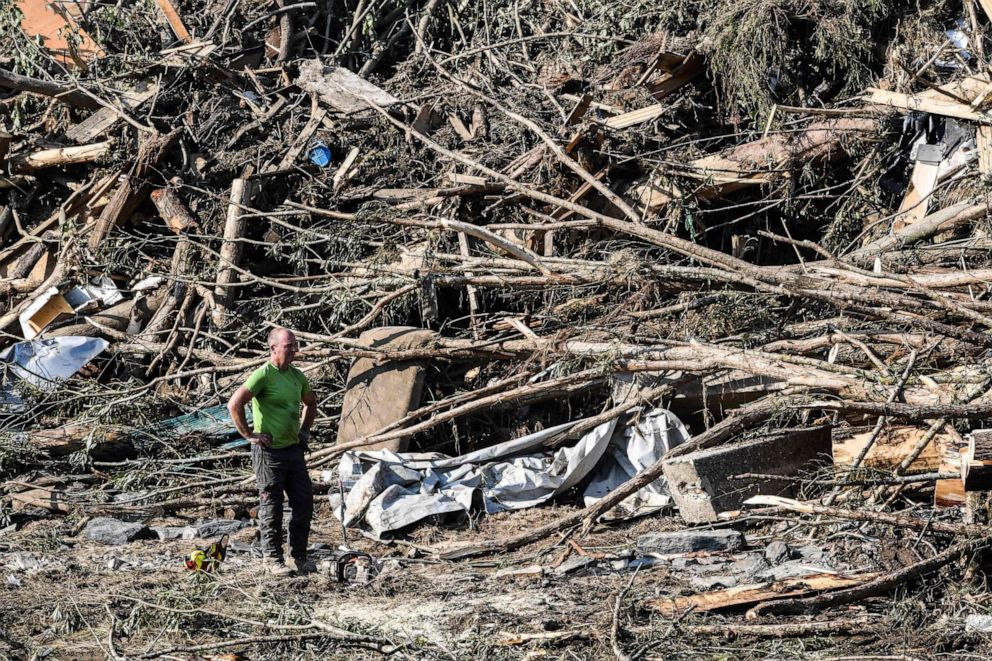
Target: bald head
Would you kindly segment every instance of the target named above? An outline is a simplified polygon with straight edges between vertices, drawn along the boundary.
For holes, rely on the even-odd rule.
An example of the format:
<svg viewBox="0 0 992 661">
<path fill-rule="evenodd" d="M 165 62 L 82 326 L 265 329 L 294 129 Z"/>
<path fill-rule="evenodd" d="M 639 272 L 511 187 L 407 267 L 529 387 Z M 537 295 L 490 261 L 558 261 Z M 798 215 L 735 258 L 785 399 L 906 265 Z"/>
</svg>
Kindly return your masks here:
<svg viewBox="0 0 992 661">
<path fill-rule="evenodd" d="M 295 341 L 295 335 L 288 329 L 280 327 L 274 327 L 269 333 L 267 339 L 267 343 L 270 348 L 284 338 L 288 338 L 291 341 Z"/>
<path fill-rule="evenodd" d="M 270 359 L 273 364 L 281 370 L 285 369 L 292 363 L 298 350 L 298 346 L 296 338 L 293 332 L 285 328 L 277 327 L 270 331 L 267 340 L 270 351 Z"/>
</svg>

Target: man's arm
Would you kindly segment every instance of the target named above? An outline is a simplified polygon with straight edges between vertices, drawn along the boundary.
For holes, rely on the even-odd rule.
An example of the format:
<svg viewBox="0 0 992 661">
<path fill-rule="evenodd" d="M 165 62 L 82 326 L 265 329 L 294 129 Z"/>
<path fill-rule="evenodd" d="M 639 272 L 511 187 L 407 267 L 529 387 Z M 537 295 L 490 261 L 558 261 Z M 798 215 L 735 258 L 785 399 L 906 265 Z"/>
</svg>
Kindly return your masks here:
<svg viewBox="0 0 992 661">
<path fill-rule="evenodd" d="M 242 386 L 234 393 L 228 403 L 228 410 L 239 434 L 244 438 L 254 444 L 264 447 L 269 447 L 273 439 L 267 434 L 255 434 L 248 425 L 245 413 L 245 407 L 255 395 L 246 387 Z"/>
<path fill-rule="evenodd" d="M 312 390 L 302 395 L 301 399 L 303 406 L 303 411 L 300 429 L 299 440 L 304 449 L 307 449 L 311 428 L 315 419 L 317 411 L 317 398 Z"/>
</svg>

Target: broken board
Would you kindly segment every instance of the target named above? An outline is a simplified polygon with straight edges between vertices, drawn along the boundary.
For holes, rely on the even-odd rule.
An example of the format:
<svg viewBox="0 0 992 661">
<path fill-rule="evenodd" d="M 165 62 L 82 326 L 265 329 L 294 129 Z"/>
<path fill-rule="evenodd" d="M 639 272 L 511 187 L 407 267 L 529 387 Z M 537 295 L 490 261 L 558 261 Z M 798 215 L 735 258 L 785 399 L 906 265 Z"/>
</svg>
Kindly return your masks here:
<svg viewBox="0 0 992 661">
<path fill-rule="evenodd" d="M 849 576 L 822 573 L 774 582 L 743 585 L 689 596 L 651 599 L 644 603 L 646 607 L 656 611 L 667 617 L 676 617 L 691 607 L 694 612 L 706 612 L 737 607 L 746 607 L 766 602 L 804 596 L 825 591 L 847 588 L 860 585 L 875 578 L 876 574 L 861 574 Z"/>
<path fill-rule="evenodd" d="M 921 440 L 927 432 L 914 426 L 891 426 L 882 430 L 875 442 L 864 458 L 861 465 L 865 468 L 891 471 L 896 468 Z M 953 439 L 945 432 L 937 435 L 908 469 L 909 473 L 936 471 L 939 467 L 945 452 L 953 443 Z M 872 436 L 872 431 L 867 431 L 833 443 L 832 453 L 834 466 L 838 468 L 851 468 L 855 460 Z"/>
</svg>

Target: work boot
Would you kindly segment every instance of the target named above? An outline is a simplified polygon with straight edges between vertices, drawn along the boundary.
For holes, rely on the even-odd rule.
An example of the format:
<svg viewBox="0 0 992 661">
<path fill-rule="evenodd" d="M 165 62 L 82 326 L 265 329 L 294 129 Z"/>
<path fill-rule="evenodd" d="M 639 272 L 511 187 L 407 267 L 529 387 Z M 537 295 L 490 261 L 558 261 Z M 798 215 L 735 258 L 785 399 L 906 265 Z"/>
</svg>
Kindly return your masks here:
<svg viewBox="0 0 992 661">
<path fill-rule="evenodd" d="M 263 565 L 265 572 L 273 576 L 282 577 L 288 576 L 292 574 L 292 569 L 286 565 L 283 559 L 279 558 L 265 558 L 263 561 Z"/>
<path fill-rule="evenodd" d="M 298 574 L 306 574 L 316 572 L 316 566 L 313 561 L 304 557 L 302 558 L 294 558 L 294 563 Z"/>
</svg>

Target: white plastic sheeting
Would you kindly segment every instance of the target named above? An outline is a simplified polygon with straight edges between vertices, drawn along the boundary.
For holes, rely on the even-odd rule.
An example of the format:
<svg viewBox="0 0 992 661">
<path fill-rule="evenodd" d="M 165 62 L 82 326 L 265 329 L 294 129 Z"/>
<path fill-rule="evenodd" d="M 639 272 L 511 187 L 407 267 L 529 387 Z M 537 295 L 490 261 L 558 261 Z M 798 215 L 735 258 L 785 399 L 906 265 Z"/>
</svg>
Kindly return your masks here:
<svg viewBox="0 0 992 661">
<path fill-rule="evenodd" d="M 641 417 L 636 425 L 618 429 L 616 419 L 595 427 L 572 446 L 548 451 L 547 441 L 563 435 L 582 420 L 571 422 L 454 458 L 436 453 L 345 452 L 339 466 L 339 475 L 346 489 L 343 507 L 343 521 L 348 527 L 364 524 L 378 537 L 434 515 L 470 511 L 475 504 L 488 513 L 527 508 L 540 504 L 572 488 L 592 475 L 584 492 L 586 504 L 598 500 L 690 436 L 680 421 L 669 410 L 657 409 Z M 659 478 L 622 504 L 639 515 L 670 503 L 663 478 Z M 337 516 L 342 517 L 341 497 L 332 491 L 332 508 Z"/>
<path fill-rule="evenodd" d="M 100 338 L 77 336 L 66 336 L 48 339 L 27 341 L 15 344 L 0 354 L 0 360 L 12 364 L 11 371 L 20 378 L 42 389 L 52 389 L 61 381 L 70 377 L 109 346 L 109 342 Z"/>
</svg>

